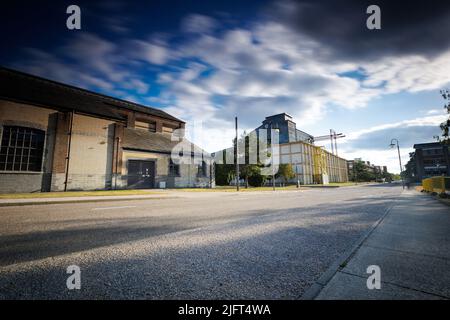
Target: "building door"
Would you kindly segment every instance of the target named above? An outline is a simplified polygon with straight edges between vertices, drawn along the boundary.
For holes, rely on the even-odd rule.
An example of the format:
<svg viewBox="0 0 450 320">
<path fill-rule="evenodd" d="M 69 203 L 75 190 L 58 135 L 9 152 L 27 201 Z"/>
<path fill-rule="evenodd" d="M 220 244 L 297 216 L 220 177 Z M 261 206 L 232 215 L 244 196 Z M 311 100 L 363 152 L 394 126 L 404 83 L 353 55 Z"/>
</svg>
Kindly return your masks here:
<svg viewBox="0 0 450 320">
<path fill-rule="evenodd" d="M 139 189 L 154 188 L 155 172 L 155 161 L 132 160 L 128 160 L 128 188 L 133 189 Z"/>
</svg>

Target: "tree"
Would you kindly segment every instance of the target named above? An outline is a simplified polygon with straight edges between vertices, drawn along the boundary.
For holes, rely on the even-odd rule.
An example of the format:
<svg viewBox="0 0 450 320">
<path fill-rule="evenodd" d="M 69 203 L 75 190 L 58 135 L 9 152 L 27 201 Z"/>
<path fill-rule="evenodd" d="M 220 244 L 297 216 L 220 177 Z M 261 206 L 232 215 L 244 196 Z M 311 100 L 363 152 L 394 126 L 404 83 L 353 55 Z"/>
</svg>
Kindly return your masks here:
<svg viewBox="0 0 450 320">
<path fill-rule="evenodd" d="M 353 164 L 353 173 L 354 177 L 353 178 L 356 182 L 361 181 L 368 181 L 375 180 L 375 178 L 376 178 L 374 173 L 369 171 L 365 164 L 360 160 L 355 160 Z"/>
<path fill-rule="evenodd" d="M 263 167 L 258 158 L 257 163 L 250 163 L 250 152 L 255 152 L 258 150 L 250 150 L 249 142 L 250 140 L 249 135 L 244 131 L 238 141 L 239 148 L 238 153 L 238 157 L 242 163 L 239 164 L 239 176 L 245 180 L 245 187 L 253 186 L 256 187 L 263 185 L 266 179 L 266 177 L 261 174 L 261 167 Z M 235 172 L 236 166 L 233 164 L 216 164 L 215 176 L 217 185 L 229 185 L 231 181 L 235 178 Z M 234 151 L 236 149 L 236 138 L 233 138 L 232 142 Z M 234 153 L 233 162 L 236 163 L 237 160 L 236 153 Z M 226 157 L 224 151 L 223 159 L 224 163 Z"/>
<path fill-rule="evenodd" d="M 407 181 L 416 181 L 417 177 L 416 166 L 416 161 L 415 152 L 410 152 L 412 153 L 409 153 L 410 158 L 406 165 L 405 166 L 405 171 L 403 171 L 403 175 Z"/>
<path fill-rule="evenodd" d="M 280 164 L 279 167 L 278 172 L 276 176 L 279 177 L 281 177 L 283 180 L 283 184 L 284 184 L 289 180 L 295 177 L 295 173 L 291 164 Z"/>
<path fill-rule="evenodd" d="M 215 183 L 218 185 L 229 185 L 232 180 L 234 179 L 235 175 L 234 167 L 233 165 L 223 164 L 216 164 L 215 167 Z"/>
<path fill-rule="evenodd" d="M 265 182 L 266 181 L 266 177 L 265 176 L 261 174 L 261 167 L 257 165 L 250 165 L 249 168 L 248 182 L 250 186 L 254 187 L 258 187 L 262 186 Z"/>
<path fill-rule="evenodd" d="M 449 134 L 450 124 L 450 116 L 449 117 L 446 121 L 445 121 L 440 124 L 440 127 L 442 131 L 442 139 L 440 139 L 441 142 L 445 144 L 450 144 L 450 138 Z M 448 89 L 444 90 L 440 90 L 442 91 L 440 92 L 442 96 L 446 102 L 444 106 L 444 108 L 448 111 L 446 112 L 450 115 L 450 91 Z"/>
</svg>

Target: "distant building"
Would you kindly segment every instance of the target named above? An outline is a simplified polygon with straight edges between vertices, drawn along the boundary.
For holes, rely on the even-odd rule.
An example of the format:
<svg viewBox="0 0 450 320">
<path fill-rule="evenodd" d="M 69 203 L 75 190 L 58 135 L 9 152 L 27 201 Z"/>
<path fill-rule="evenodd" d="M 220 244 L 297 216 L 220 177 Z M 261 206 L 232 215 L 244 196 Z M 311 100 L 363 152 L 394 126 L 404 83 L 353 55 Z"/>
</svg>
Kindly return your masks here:
<svg viewBox="0 0 450 320">
<path fill-rule="evenodd" d="M 315 146 L 313 136 L 296 128 L 296 124 L 293 120 L 291 116 L 285 113 L 275 115 L 266 117 L 260 126 L 250 133 L 256 132 L 258 137 L 264 128 L 267 132 L 267 140 L 270 141 L 270 129 L 277 129 L 279 133 L 279 149 L 276 153 L 280 155 L 280 164 L 291 164 L 296 176 L 289 181 L 291 183 L 310 184 L 326 184 L 330 182 L 348 182 L 348 177 L 346 160 L 331 153 L 319 146 Z M 233 148 L 222 151 L 228 151 L 228 153 L 233 154 Z M 224 154 L 219 152 L 218 154 Z"/>
<path fill-rule="evenodd" d="M 178 163 L 172 161 L 171 152 L 178 143 L 171 138 L 174 131 L 186 127 L 183 121 L 161 110 L 118 99 L 5 68 L 0 68 L 0 192 L 25 192 L 135 188 L 209 187 L 212 183 L 210 155 L 185 139 L 181 140 L 188 146 L 183 157 L 196 157 L 197 161 Z M 181 138 L 183 130 L 179 130 Z"/>
<path fill-rule="evenodd" d="M 261 129 L 266 129 L 268 130 L 273 129 L 277 129 L 279 133 L 279 144 L 297 142 L 299 141 L 309 143 L 313 143 L 314 137 L 296 128 L 296 123 L 292 120 L 292 116 L 285 113 L 280 113 L 282 114 L 278 114 L 266 117 L 261 126 L 255 129 L 257 132 Z"/>
<path fill-rule="evenodd" d="M 370 161 L 364 161 L 360 158 L 356 158 L 356 159 L 347 161 L 348 175 L 350 180 L 355 180 L 355 174 L 353 170 L 354 164 L 357 160 L 358 161 L 362 162 L 364 166 L 367 171 L 372 173 L 375 175 L 380 175 L 384 173 L 387 173 L 387 166 L 383 166 L 375 165 L 371 164 Z"/>
<path fill-rule="evenodd" d="M 450 146 L 437 142 L 430 143 L 423 143 L 414 145 L 415 152 L 414 156 L 415 160 L 416 168 L 415 172 L 416 176 L 415 180 L 420 181 L 425 178 L 443 175 L 450 176 L 450 163 L 449 150 Z"/>
</svg>

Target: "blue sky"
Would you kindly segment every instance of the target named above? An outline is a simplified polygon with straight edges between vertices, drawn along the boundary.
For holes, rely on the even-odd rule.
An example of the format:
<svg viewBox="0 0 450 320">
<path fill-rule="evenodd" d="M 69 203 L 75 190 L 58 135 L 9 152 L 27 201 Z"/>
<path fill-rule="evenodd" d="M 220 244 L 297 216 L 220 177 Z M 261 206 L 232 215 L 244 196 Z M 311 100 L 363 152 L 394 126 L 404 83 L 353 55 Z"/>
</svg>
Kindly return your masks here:
<svg viewBox="0 0 450 320">
<path fill-rule="evenodd" d="M 359 157 L 380 165 L 388 165 L 390 172 L 398 172 L 397 154 L 387 147 L 392 137 L 400 139 L 404 164 L 414 143 L 428 142 L 440 133 L 438 126 L 445 118 L 444 102 L 438 92 L 450 84 L 450 52 L 447 39 L 435 39 L 435 30 L 446 30 L 449 9 L 446 5 L 438 14 L 427 7 L 411 9 L 411 17 L 418 23 L 414 25 L 394 14 L 401 8 L 382 1 L 382 31 L 369 33 L 365 27 L 365 9 L 361 2 L 349 1 L 341 6 L 332 1 L 315 2 L 305 1 L 229 1 L 77 1 L 81 9 L 82 30 L 70 31 L 65 27 L 67 6 L 75 3 L 66 1 L 46 2 L 17 1 L 4 7 L 1 34 L 8 48 L 0 52 L 1 65 L 124 99 L 161 108 L 198 127 L 201 121 L 205 134 L 195 136 L 196 142 L 211 152 L 229 146 L 233 135 L 233 122 L 235 114 L 239 117 L 242 130 L 254 129 L 269 115 L 284 112 L 293 115 L 299 129 L 315 135 L 328 134 L 330 127 L 347 135 L 339 143 L 340 154 L 348 159 Z"/>
</svg>

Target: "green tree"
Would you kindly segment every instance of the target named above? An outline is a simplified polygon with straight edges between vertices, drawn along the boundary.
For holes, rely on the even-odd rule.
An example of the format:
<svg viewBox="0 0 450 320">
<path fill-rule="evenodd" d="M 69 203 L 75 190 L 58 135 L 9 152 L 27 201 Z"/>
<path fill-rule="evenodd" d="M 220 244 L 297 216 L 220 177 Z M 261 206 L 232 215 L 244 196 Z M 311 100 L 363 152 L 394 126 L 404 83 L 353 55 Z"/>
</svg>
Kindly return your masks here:
<svg viewBox="0 0 450 320">
<path fill-rule="evenodd" d="M 266 178 L 265 176 L 261 174 L 261 166 L 256 165 L 252 165 L 248 167 L 250 172 L 249 173 L 248 178 L 248 182 L 250 186 L 255 187 L 259 187 L 263 185 L 266 180 Z"/>
<path fill-rule="evenodd" d="M 438 139 L 443 143 L 446 144 L 450 144 L 450 138 L 449 134 L 450 124 L 450 116 L 449 117 L 446 121 L 445 121 L 440 124 L 440 127 L 442 131 L 442 139 Z M 442 91 L 440 92 L 442 96 L 446 102 L 444 106 L 444 108 L 448 111 L 446 112 L 450 115 L 450 91 L 448 89 L 444 90 L 440 90 Z"/>
<path fill-rule="evenodd" d="M 263 185 L 267 177 L 261 175 L 261 167 L 263 167 L 258 158 L 257 163 L 250 163 L 250 152 L 254 153 L 258 150 L 250 150 L 249 140 L 250 140 L 249 136 L 245 131 L 239 138 L 238 143 L 239 145 L 238 156 L 240 160 L 239 169 L 239 176 L 245 180 L 245 187 L 253 186 L 255 187 Z M 235 180 L 235 171 L 236 155 L 234 152 L 233 162 L 234 164 L 216 164 L 215 176 L 217 185 L 229 185 L 233 178 Z M 236 138 L 232 139 L 233 150 L 236 150 Z M 225 151 L 224 154 L 224 158 L 222 159 L 225 163 Z"/>
<path fill-rule="evenodd" d="M 402 174 L 407 181 L 416 181 L 417 177 L 416 166 L 416 161 L 415 152 L 410 152 L 412 153 L 409 153 L 410 158 L 406 165 L 405 166 L 405 171 L 402 172 Z"/>
<path fill-rule="evenodd" d="M 225 164 L 216 164 L 215 167 L 215 181 L 217 185 L 229 185 L 232 180 L 234 179 L 235 175 L 234 167 L 233 165 Z"/>
<path fill-rule="evenodd" d="M 360 160 L 355 160 L 353 164 L 353 172 L 354 178 L 353 176 L 354 181 L 358 182 L 361 181 L 367 182 L 376 179 L 375 175 L 373 172 L 369 171 L 365 164 Z"/>
<path fill-rule="evenodd" d="M 278 172 L 275 177 L 279 177 L 283 179 L 283 184 L 284 184 L 289 180 L 295 177 L 295 173 L 291 164 L 280 164 L 279 167 Z"/>
</svg>

